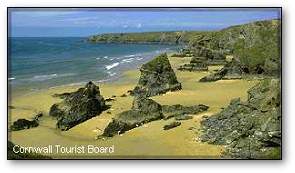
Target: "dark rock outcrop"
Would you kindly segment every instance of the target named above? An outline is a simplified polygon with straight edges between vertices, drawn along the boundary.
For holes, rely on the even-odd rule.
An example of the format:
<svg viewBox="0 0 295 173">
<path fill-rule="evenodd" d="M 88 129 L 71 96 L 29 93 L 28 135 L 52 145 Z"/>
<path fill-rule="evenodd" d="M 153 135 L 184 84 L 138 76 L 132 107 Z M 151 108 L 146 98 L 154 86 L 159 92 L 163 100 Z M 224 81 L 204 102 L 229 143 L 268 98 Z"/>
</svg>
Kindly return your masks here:
<svg viewBox="0 0 295 173">
<path fill-rule="evenodd" d="M 202 57 L 193 57 L 190 62 L 189 64 L 185 64 L 179 67 L 178 70 L 185 71 L 206 71 L 208 70 L 208 66 L 206 58 Z"/>
<path fill-rule="evenodd" d="M 174 105 L 162 105 L 162 110 L 165 118 L 163 119 L 168 119 L 173 117 L 181 119 L 183 117 L 189 115 L 200 113 L 208 110 L 209 107 L 205 105 L 201 104 L 192 106 L 185 106 L 178 104 Z"/>
<path fill-rule="evenodd" d="M 163 129 L 165 130 L 169 130 L 173 128 L 177 127 L 181 125 L 181 122 L 173 121 L 175 122 L 173 122 L 169 124 L 164 126 Z"/>
<path fill-rule="evenodd" d="M 223 52 L 219 50 L 215 50 L 208 48 L 204 46 L 202 46 L 203 44 L 201 41 L 196 44 L 199 46 L 195 46 L 193 49 L 194 55 L 196 57 L 205 57 L 207 60 L 211 61 L 218 60 L 220 61 L 221 60 L 225 60 L 225 56 Z"/>
<path fill-rule="evenodd" d="M 144 97 L 154 96 L 156 95 L 163 94 L 169 91 L 174 91 L 179 90 L 183 87 L 181 87 L 181 83 L 178 82 L 175 74 L 172 68 L 168 59 L 167 54 L 162 54 L 160 55 L 149 62 L 143 65 L 140 69 L 141 75 L 137 85 L 132 92 L 132 95 Z"/>
<path fill-rule="evenodd" d="M 223 68 L 218 71 L 211 74 L 200 79 L 199 81 L 202 82 L 211 82 L 223 79 L 223 80 L 236 79 L 240 79 L 242 78 L 243 70 L 241 66 L 239 65 L 237 61 L 233 60 L 233 61 L 227 63 Z"/>
<path fill-rule="evenodd" d="M 175 53 L 170 56 L 173 57 L 181 57 L 179 58 L 185 57 L 189 57 L 193 56 L 191 50 L 187 48 L 183 48 L 177 53 Z"/>
<path fill-rule="evenodd" d="M 146 98 L 135 98 L 133 104 L 132 109 L 127 111 L 125 111 L 116 116 L 108 125 L 105 129 L 103 135 L 101 136 L 111 137 L 115 135 L 124 133 L 124 132 L 132 129 L 142 125 L 143 124 L 156 120 L 162 119 L 163 117 L 161 105 L 154 101 L 150 99 Z"/>
<path fill-rule="evenodd" d="M 13 122 L 14 123 L 10 126 L 10 130 L 13 131 L 17 131 L 21 130 L 28 129 L 36 127 L 40 126 L 39 125 L 38 120 L 35 119 L 31 121 L 32 120 L 22 119 L 18 119 L 17 121 Z"/>
<path fill-rule="evenodd" d="M 239 60 L 239 65 L 243 67 L 248 73 L 253 75 L 260 74 L 275 77 L 279 77 L 280 73 L 281 62 L 281 58 L 280 54 L 281 50 L 281 26 L 281 20 L 268 20 L 266 21 L 259 21 L 227 28 L 214 33 L 213 32 L 209 32 L 205 34 L 197 36 L 191 38 L 189 46 L 192 51 L 194 52 L 194 56 L 209 55 L 204 57 L 209 57 L 208 64 L 211 58 L 213 62 L 224 58 L 220 56 L 219 57 L 218 53 L 213 56 L 210 52 L 210 49 L 221 53 L 225 55 L 232 55 L 235 59 Z"/>
<path fill-rule="evenodd" d="M 63 100 L 61 103 L 52 105 L 49 112 L 49 115 L 57 118 L 57 127 L 62 130 L 67 130 L 73 127 L 78 124 L 83 122 L 101 113 L 102 111 L 107 109 L 104 98 L 100 94 L 99 87 L 91 82 L 88 82 L 85 87 L 79 89 L 75 92 L 63 94 L 60 95 Z"/>
<path fill-rule="evenodd" d="M 146 123 L 157 120 L 164 119 L 162 118 L 168 119 L 173 117 L 177 120 L 187 120 L 193 118 L 188 114 L 196 114 L 205 111 L 210 107 L 201 104 L 193 106 L 171 105 L 164 105 L 162 106 L 156 102 L 150 99 L 142 97 L 136 97 L 133 102 L 132 110 L 125 111 L 117 115 L 108 125 L 105 129 L 102 136 L 111 137 L 115 135 L 124 133 L 124 132 L 140 126 Z"/>
<path fill-rule="evenodd" d="M 43 113 L 39 112 L 41 113 L 36 114 L 33 119 L 37 121 L 39 121 L 39 119 L 43 117 Z"/>
<path fill-rule="evenodd" d="M 280 81 L 277 79 L 263 81 L 248 91 L 248 100 L 245 102 L 240 101 L 240 99 L 233 99 L 228 107 L 217 114 L 206 118 L 201 122 L 203 134 L 201 137 L 201 141 L 220 145 L 226 145 L 226 149 L 223 157 L 247 159 L 279 159 L 281 156 L 281 110 Z"/>
</svg>

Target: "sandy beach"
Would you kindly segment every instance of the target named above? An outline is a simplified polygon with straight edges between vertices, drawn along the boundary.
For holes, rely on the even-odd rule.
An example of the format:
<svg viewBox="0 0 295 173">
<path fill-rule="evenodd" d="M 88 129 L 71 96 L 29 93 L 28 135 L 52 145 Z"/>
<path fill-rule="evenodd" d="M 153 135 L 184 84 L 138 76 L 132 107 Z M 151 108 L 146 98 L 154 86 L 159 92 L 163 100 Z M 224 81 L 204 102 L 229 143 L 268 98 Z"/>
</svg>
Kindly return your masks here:
<svg viewBox="0 0 295 173">
<path fill-rule="evenodd" d="M 45 115 L 41 119 L 39 127 L 26 130 L 9 132 L 9 139 L 16 144 L 24 146 L 42 146 L 59 144 L 66 146 L 85 145 L 110 146 L 115 145 L 115 152 L 111 154 L 81 154 L 75 155 L 54 153 L 49 155 L 54 158 L 86 158 L 102 158 L 111 156 L 114 158 L 165 158 L 169 157 L 184 158 L 219 158 L 223 149 L 223 146 L 211 145 L 198 141 L 200 122 L 204 115 L 209 116 L 220 111 L 224 107 L 229 104 L 231 99 L 239 97 L 244 101 L 247 97 L 247 90 L 258 82 L 254 80 L 222 80 L 215 82 L 200 83 L 198 80 L 215 70 L 221 68 L 221 66 L 210 66 L 208 72 L 194 72 L 178 71 L 176 68 L 185 63 L 189 63 L 190 58 L 169 57 L 170 62 L 183 89 L 176 92 L 169 92 L 163 95 L 150 97 L 159 103 L 169 105 L 176 104 L 180 104 L 188 106 L 200 104 L 204 104 L 210 107 L 208 111 L 193 116 L 193 119 L 182 121 L 181 126 L 167 131 L 162 130 L 164 126 L 173 120 L 162 120 L 151 122 L 127 132 L 109 139 L 96 139 L 97 135 L 101 134 L 106 126 L 117 113 L 130 109 L 132 105 L 133 97 L 127 94 L 127 97 L 121 97 L 122 94 L 126 94 L 128 90 L 132 90 L 136 86 L 140 73 L 138 69 L 136 69 L 124 72 L 121 78 L 115 81 L 103 83 L 99 83 L 100 91 L 104 98 L 110 98 L 115 95 L 115 101 L 107 103 L 111 105 L 110 109 L 93 118 L 74 127 L 67 131 L 61 131 L 55 128 L 56 120 L 48 116 L 48 112 L 51 105 L 60 101 L 60 99 L 51 96 L 55 94 L 74 91 L 81 87 L 77 85 L 61 86 L 39 91 L 26 93 L 19 96 L 12 96 L 10 103 L 9 118 L 9 123 L 21 118 L 31 119 L 37 112 L 41 112 Z"/>
</svg>

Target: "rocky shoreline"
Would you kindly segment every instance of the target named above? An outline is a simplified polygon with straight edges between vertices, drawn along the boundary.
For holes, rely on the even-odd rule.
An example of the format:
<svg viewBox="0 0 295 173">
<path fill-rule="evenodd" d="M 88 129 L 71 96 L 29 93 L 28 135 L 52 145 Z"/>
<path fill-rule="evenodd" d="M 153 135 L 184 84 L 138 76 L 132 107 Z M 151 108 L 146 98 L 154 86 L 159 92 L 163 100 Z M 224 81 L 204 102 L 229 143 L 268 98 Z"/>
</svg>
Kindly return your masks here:
<svg viewBox="0 0 295 173">
<path fill-rule="evenodd" d="M 277 159 L 281 158 L 281 104 L 280 81 L 277 79 L 272 79 L 270 80 L 264 80 L 252 88 L 248 92 L 248 99 L 246 102 L 242 102 L 239 98 L 232 100 L 228 107 L 227 107 L 219 113 L 210 117 L 206 118 L 201 122 L 203 134 L 200 138 L 201 141 L 219 145 L 226 145 L 226 149 L 224 153 L 224 157 L 243 159 Z"/>
<path fill-rule="evenodd" d="M 104 91 L 96 84 L 90 81 L 85 86 L 70 92 L 54 93 L 53 98 L 57 98 L 48 110 L 48 117 L 54 119 L 56 131 L 66 133 L 79 126 L 83 126 L 93 119 L 104 117 L 104 128 L 97 128 L 98 121 L 94 121 L 96 130 L 96 141 L 101 142 L 107 139 L 118 139 L 122 134 L 133 131 L 154 122 L 162 122 L 160 130 L 166 135 L 181 128 L 187 122 L 194 122 L 197 118 L 202 119 L 200 126 L 194 124 L 190 129 L 196 128 L 201 130 L 201 134 L 196 135 L 201 141 L 193 141 L 217 145 L 221 145 L 225 147 L 223 158 L 248 159 L 281 159 L 281 95 L 279 73 L 280 58 L 276 56 L 277 51 L 267 51 L 277 46 L 274 32 L 278 23 L 258 22 L 233 28 L 229 28 L 219 32 L 220 35 L 199 33 L 193 40 L 184 39 L 187 33 L 171 33 L 173 37 L 168 36 L 159 41 L 163 43 L 170 39 L 177 44 L 184 43 L 188 44 L 188 50 L 176 53 L 183 55 L 175 58 L 180 62 L 185 58 L 190 59 L 189 62 L 172 64 L 170 62 L 172 57 L 162 53 L 140 67 L 139 75 L 135 77 L 136 84 L 120 90 L 120 94 L 110 96 L 106 97 Z M 248 90 L 248 98 L 246 102 L 239 99 L 233 99 L 227 107 L 211 116 L 197 116 L 208 111 L 214 106 L 207 104 L 205 98 L 200 102 L 186 102 L 194 93 L 203 92 L 198 88 L 207 83 L 213 83 L 217 81 L 234 80 L 242 80 L 247 75 L 264 75 L 270 78 L 260 81 L 260 83 Z M 39 121 L 37 117 L 31 121 L 26 119 L 15 120 L 10 128 L 13 131 L 21 131 L 31 128 L 39 128 Z M 251 43 L 246 37 L 250 33 L 258 38 L 251 41 L 252 51 L 244 52 Z M 108 35 L 91 38 L 92 42 L 108 41 Z M 256 48 L 261 46 L 260 39 L 271 46 L 257 52 Z M 221 69 L 212 72 L 208 69 L 214 64 L 222 65 Z M 173 104 L 164 104 L 160 101 L 163 97 L 174 100 Z M 121 100 L 119 109 L 112 114 L 116 100 Z M 184 85 L 185 80 L 193 80 L 193 86 Z M 230 39 L 227 45 L 222 44 L 225 38 Z M 234 56 L 231 60 L 227 60 L 228 55 Z M 183 90 L 187 90 L 184 96 L 180 94 Z M 184 78 L 179 78 L 179 74 L 185 74 Z M 235 87 L 229 83 L 226 87 Z M 212 98 L 218 100 L 218 94 Z M 257 60 L 258 55 L 263 61 Z M 196 74 L 202 74 L 198 79 Z M 225 98 L 230 98 L 227 92 Z M 252 30 L 257 27 L 261 29 Z"/>
</svg>

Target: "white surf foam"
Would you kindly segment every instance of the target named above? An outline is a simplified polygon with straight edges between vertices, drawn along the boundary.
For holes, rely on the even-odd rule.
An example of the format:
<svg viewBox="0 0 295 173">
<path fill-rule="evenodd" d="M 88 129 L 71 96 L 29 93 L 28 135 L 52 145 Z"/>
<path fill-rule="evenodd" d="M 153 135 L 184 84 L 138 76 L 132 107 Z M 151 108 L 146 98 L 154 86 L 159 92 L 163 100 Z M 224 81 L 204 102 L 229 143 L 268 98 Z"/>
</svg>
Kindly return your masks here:
<svg viewBox="0 0 295 173">
<path fill-rule="evenodd" d="M 131 62 L 135 59 L 133 58 L 130 58 L 122 60 L 122 62 L 128 62 L 126 63 Z"/>
<path fill-rule="evenodd" d="M 76 74 L 74 73 L 67 73 L 63 74 L 59 74 L 61 75 L 56 74 L 40 75 L 35 75 L 32 79 L 31 77 L 31 81 L 42 81 L 49 80 L 55 78 L 62 77 L 73 76 Z"/>
<path fill-rule="evenodd" d="M 131 55 L 127 55 L 123 57 L 130 58 L 137 56 L 133 54 L 132 54 Z"/>
<path fill-rule="evenodd" d="M 109 71 L 108 73 L 110 77 L 114 76 L 118 73 L 112 72 L 111 72 Z"/>
<path fill-rule="evenodd" d="M 107 65 L 104 67 L 108 70 L 109 70 L 119 65 L 121 63 L 117 62 L 109 65 Z"/>
</svg>

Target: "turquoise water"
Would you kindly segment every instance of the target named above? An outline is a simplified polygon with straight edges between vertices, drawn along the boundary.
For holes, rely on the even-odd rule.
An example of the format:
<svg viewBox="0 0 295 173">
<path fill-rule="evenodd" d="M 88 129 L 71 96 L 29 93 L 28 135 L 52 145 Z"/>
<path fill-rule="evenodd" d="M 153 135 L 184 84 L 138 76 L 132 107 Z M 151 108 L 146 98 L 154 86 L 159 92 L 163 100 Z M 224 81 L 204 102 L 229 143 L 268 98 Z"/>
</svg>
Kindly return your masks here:
<svg viewBox="0 0 295 173">
<path fill-rule="evenodd" d="M 23 91 L 36 90 L 62 85 L 84 83 L 91 80 L 94 81 L 106 81 L 119 78 L 123 71 L 126 70 L 135 68 L 148 61 L 157 54 L 164 52 L 169 52 L 177 49 L 177 46 L 165 45 L 123 44 L 92 44 L 87 42 L 85 38 L 10 38 L 8 55 L 9 65 L 8 81 L 12 89 L 25 90 Z"/>
</svg>

